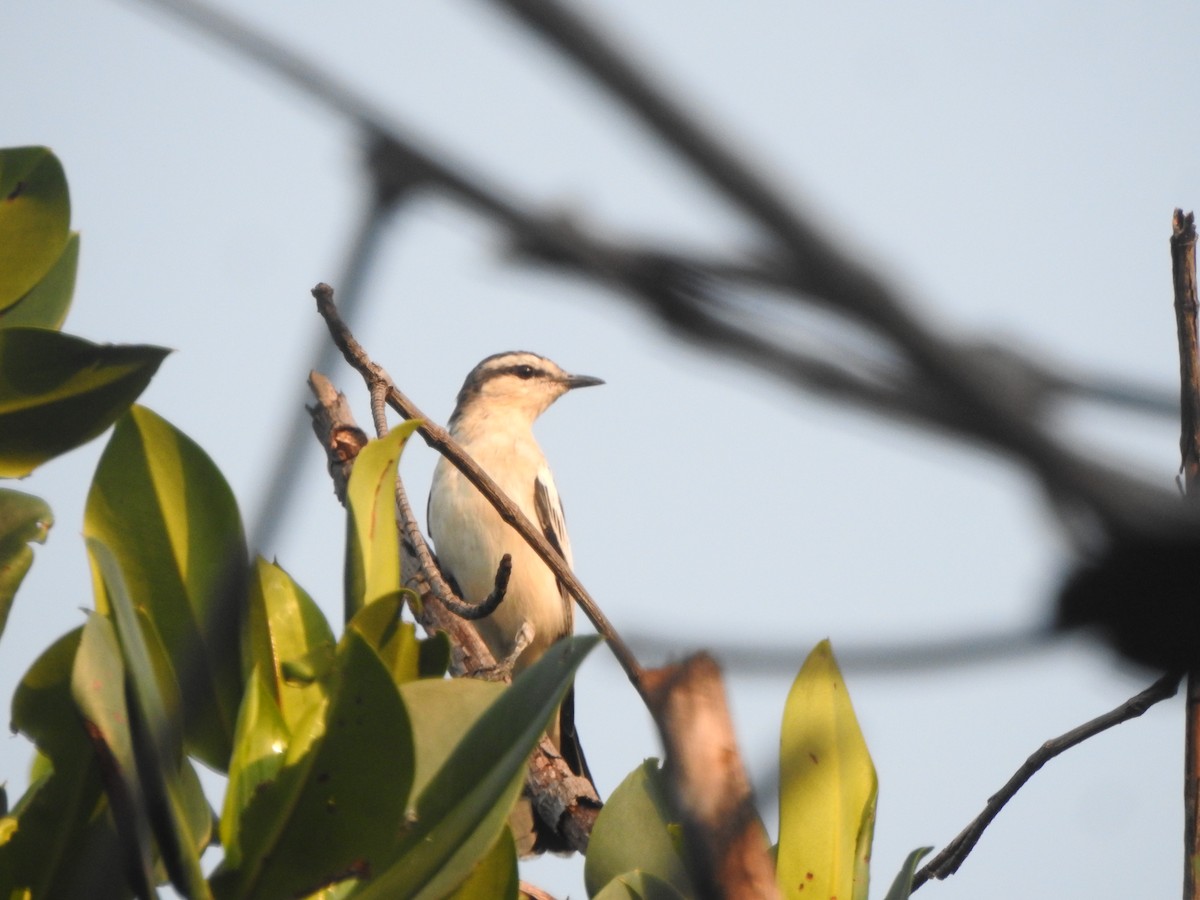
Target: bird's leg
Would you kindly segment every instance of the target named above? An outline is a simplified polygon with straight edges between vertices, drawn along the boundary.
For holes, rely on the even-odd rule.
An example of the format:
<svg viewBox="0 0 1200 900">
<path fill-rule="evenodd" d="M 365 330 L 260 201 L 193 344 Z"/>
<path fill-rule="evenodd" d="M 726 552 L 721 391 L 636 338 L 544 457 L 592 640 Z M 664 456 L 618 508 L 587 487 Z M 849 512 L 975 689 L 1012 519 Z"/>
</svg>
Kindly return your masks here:
<svg viewBox="0 0 1200 900">
<path fill-rule="evenodd" d="M 520 628 L 515 636 L 512 649 L 503 660 L 498 660 L 496 664 L 476 671 L 472 676 L 489 681 L 506 681 L 511 680 L 513 670 L 519 658 L 532 642 L 536 634 L 534 626 L 527 620 L 523 620 Z"/>
</svg>

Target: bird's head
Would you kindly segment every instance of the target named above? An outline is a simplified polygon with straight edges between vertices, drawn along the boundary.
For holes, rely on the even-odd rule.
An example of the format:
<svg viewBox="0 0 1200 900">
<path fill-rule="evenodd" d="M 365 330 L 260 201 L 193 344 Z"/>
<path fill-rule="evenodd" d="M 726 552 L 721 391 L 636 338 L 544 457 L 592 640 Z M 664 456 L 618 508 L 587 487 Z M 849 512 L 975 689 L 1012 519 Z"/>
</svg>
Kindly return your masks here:
<svg viewBox="0 0 1200 900">
<path fill-rule="evenodd" d="M 468 375 L 459 393 L 455 410 L 450 423 L 452 428 L 466 416 L 487 416 L 514 415 L 531 422 L 568 390 L 605 383 L 598 378 L 567 373 L 553 361 L 533 353 L 522 351 L 509 351 L 491 356 L 480 362 Z"/>
</svg>

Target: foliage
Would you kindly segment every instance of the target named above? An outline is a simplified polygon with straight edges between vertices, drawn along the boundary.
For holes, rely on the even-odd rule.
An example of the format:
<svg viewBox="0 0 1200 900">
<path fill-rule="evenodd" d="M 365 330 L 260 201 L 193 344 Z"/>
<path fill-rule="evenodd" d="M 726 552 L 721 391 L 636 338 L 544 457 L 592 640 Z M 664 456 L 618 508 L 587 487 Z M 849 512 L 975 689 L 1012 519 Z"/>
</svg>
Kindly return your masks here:
<svg viewBox="0 0 1200 900">
<path fill-rule="evenodd" d="M 516 852 L 506 822 L 524 782 L 525 763 L 596 638 L 561 640 L 509 686 L 444 678 L 450 651 L 444 636 L 421 640 L 403 616 L 393 490 L 400 453 L 416 425 L 409 423 L 363 449 L 349 481 L 344 589 L 345 626 L 338 638 L 311 597 L 277 564 L 249 557 L 233 492 L 204 451 L 164 419 L 134 403 L 167 353 L 156 347 L 99 345 L 58 332 L 73 298 L 80 238 L 69 231 L 70 204 L 62 166 L 44 147 L 0 151 L 0 477 L 19 477 L 113 427 L 90 486 L 83 530 L 93 574 L 94 612 L 39 656 L 15 690 L 11 722 L 37 747 L 31 785 L 11 808 L 0 804 L 0 896 L 107 898 L 152 897 L 165 881 L 191 898 L 514 898 L 518 896 Z M 802 668 L 786 704 L 781 743 L 779 882 L 783 895 L 865 898 L 876 793 L 875 773 L 828 642 L 823 642 Z M 650 759 L 626 778 L 598 817 L 584 871 L 589 894 L 600 899 L 694 897 L 661 767 Z M 17 491 L 0 489 L 0 632 L 34 554 L 30 542 L 44 542 L 54 518 L 43 500 Z M 195 762 L 228 776 L 218 822 L 201 788 Z M 908 859 L 887 900 L 907 897 L 920 850 Z"/>
</svg>

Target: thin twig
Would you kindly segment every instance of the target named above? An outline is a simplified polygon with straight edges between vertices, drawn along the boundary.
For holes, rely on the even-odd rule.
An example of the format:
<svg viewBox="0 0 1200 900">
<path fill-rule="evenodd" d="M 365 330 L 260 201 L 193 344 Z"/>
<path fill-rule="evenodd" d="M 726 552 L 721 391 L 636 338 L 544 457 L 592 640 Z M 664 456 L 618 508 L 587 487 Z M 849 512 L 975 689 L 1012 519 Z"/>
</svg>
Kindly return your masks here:
<svg viewBox="0 0 1200 900">
<path fill-rule="evenodd" d="M 388 403 L 407 420 L 418 419 L 422 422 L 418 430 L 429 446 L 444 456 L 483 494 L 504 522 L 514 528 L 535 551 L 574 598 L 583 612 L 606 641 L 634 687 L 642 692 L 642 667 L 616 630 L 562 558 L 539 531 L 493 481 L 462 449 L 446 430 L 433 422 L 388 379 Z M 319 312 L 326 321 L 330 334 L 349 364 L 366 377 L 388 377 L 382 368 L 373 363 L 339 316 L 333 300 L 333 289 L 322 282 L 312 290 Z"/>
<path fill-rule="evenodd" d="M 1058 737 L 1046 742 L 1034 752 L 997 793 L 990 797 L 982 813 L 977 817 L 937 855 L 917 872 L 913 882 L 913 891 L 931 879 L 941 880 L 955 873 L 975 846 L 985 830 L 1000 811 L 1016 794 L 1033 775 L 1049 761 L 1069 749 L 1114 726 L 1139 716 L 1156 703 L 1175 695 L 1180 681 L 1180 675 L 1176 673 L 1163 676 L 1149 687 L 1112 710 Z"/>
<path fill-rule="evenodd" d="M 1200 503 L 1200 350 L 1197 333 L 1196 232 L 1193 214 L 1176 209 L 1173 215 L 1170 243 L 1181 384 L 1180 401 L 1181 432 L 1180 443 L 1181 458 L 1180 483 L 1186 501 L 1192 504 Z M 1187 674 L 1185 714 L 1185 837 L 1184 900 L 1196 900 L 1200 893 L 1197 865 L 1200 861 L 1200 674 L 1193 670 Z"/>
</svg>

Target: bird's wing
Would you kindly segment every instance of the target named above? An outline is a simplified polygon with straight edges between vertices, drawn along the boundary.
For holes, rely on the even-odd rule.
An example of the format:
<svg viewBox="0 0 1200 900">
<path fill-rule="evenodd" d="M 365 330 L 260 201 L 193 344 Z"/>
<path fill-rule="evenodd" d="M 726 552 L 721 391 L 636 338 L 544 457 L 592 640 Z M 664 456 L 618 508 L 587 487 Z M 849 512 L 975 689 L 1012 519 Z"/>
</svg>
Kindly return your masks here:
<svg viewBox="0 0 1200 900">
<path fill-rule="evenodd" d="M 572 556 L 561 503 L 553 478 L 548 468 L 544 465 L 539 468 L 534 485 L 534 503 L 538 526 L 548 541 L 560 554 L 570 567 L 572 563 Z M 559 591 L 562 599 L 564 616 L 564 636 L 573 633 L 573 603 L 560 582 Z"/>
</svg>

